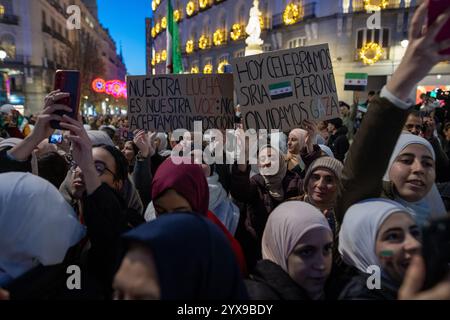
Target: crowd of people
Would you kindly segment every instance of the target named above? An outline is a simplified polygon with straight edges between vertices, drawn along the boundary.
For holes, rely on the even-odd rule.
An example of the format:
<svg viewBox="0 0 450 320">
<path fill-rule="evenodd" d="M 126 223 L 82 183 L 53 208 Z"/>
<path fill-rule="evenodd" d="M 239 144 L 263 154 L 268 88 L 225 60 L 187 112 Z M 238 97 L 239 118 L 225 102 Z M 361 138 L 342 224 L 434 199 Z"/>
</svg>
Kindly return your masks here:
<svg viewBox="0 0 450 320">
<path fill-rule="evenodd" d="M 171 134 L 128 130 L 127 119 L 119 116 L 105 116 L 74 119 L 54 113 L 71 110 L 58 102 L 68 94 L 54 90 L 45 99 L 42 113 L 26 119 L 12 106 L 1 106 L 0 175 L 0 299 L 80 299 L 245 300 L 450 299 L 450 274 L 446 271 L 437 281 L 427 282 L 430 271 L 422 231 L 433 221 L 450 221 L 450 112 L 446 107 L 424 108 L 407 101 L 416 84 L 438 63 L 450 58 L 439 53 L 450 46 L 449 40 L 438 44 L 434 39 L 450 15 L 450 9 L 443 13 L 431 27 L 422 29 L 428 9 L 425 2 L 416 11 L 411 26 L 407 51 L 399 67 L 379 93 L 371 92 L 364 108 L 360 108 L 358 96 L 352 104 L 340 103 L 341 117 L 320 123 L 305 120 L 302 127 L 279 135 L 278 143 L 269 142 L 258 149 L 258 164 L 176 163 L 174 157 L 198 158 L 198 150 L 193 149 L 189 138 L 174 140 Z M 74 265 L 81 269 L 80 287 L 75 290 L 67 287 L 67 268 Z M 63 140 L 57 144 L 50 143 L 52 120 L 60 123 Z M 378 285 L 369 286 L 374 268 L 380 269 Z M 188 152 L 180 156 L 171 153 L 177 146 Z M 241 142 L 240 153 L 248 152 Z"/>
</svg>

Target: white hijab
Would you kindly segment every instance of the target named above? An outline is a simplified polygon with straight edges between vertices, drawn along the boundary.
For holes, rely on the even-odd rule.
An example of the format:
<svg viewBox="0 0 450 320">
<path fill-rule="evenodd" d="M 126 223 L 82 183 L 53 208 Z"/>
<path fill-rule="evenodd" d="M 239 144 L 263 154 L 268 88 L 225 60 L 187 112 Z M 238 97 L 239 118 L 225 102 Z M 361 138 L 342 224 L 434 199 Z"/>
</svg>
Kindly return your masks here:
<svg viewBox="0 0 450 320">
<path fill-rule="evenodd" d="M 164 133 L 159 132 L 159 133 L 156 134 L 156 139 L 157 137 L 160 141 L 160 143 L 157 151 L 159 155 L 164 156 L 162 157 L 167 157 L 171 155 L 171 150 L 168 150 L 167 147 L 168 146 L 167 135 Z"/>
<path fill-rule="evenodd" d="M 289 201 L 281 204 L 273 210 L 268 219 L 262 238 L 262 257 L 279 265 L 284 271 L 288 272 L 287 260 L 295 247 L 307 232 L 314 229 L 324 229 L 328 231 L 332 238 L 332 232 L 328 223 L 324 215 L 315 207 L 305 202 L 299 201 Z"/>
<path fill-rule="evenodd" d="M 339 251 L 345 263 L 356 268 L 362 272 L 367 273 L 367 268 L 372 265 L 381 265 L 376 255 L 376 239 L 378 231 L 383 222 L 392 214 L 398 212 L 404 212 L 409 214 L 410 212 L 407 208 L 396 202 L 388 199 L 376 198 L 378 199 L 368 199 L 360 202 L 350 207 L 345 214 L 339 235 Z"/>
<path fill-rule="evenodd" d="M 73 210 L 54 186 L 45 180 L 29 173 L 9 172 L 0 175 L 0 286 L 20 276 L 40 264 L 45 266 L 57 264 L 63 262 L 68 249 L 79 242 L 85 236 L 85 228 L 79 223 Z"/>
<path fill-rule="evenodd" d="M 434 183 L 430 191 L 424 198 L 417 202 L 409 202 L 396 195 L 395 200 L 414 212 L 415 219 L 419 226 L 422 226 L 427 219 L 446 216 L 446 210 L 443 201 L 435 184 Z M 434 161 L 437 160 L 433 148 L 429 142 L 423 138 L 409 133 L 402 133 L 399 138 L 390 159 L 388 168 L 383 178 L 383 181 L 390 182 L 389 173 L 393 163 L 400 153 L 408 146 L 412 144 L 418 144 L 423 146 L 428 149 L 431 154 Z"/>
</svg>

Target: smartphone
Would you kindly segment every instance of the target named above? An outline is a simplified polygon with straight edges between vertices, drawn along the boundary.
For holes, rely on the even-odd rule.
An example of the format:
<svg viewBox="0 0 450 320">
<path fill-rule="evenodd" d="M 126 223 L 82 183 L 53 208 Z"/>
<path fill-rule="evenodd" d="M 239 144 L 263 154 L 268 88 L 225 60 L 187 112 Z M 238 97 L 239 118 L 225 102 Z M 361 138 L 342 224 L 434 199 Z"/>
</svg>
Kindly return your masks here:
<svg viewBox="0 0 450 320">
<path fill-rule="evenodd" d="M 427 222 L 424 226 L 422 231 L 423 241 L 423 253 L 426 269 L 426 278 L 424 286 L 424 289 L 428 289 L 433 287 L 444 278 L 449 271 L 450 255 L 450 217 L 445 217 Z"/>
<path fill-rule="evenodd" d="M 81 83 L 80 72 L 75 70 L 57 70 L 55 74 L 55 79 L 54 90 L 58 90 L 58 89 L 62 92 L 66 92 L 70 94 L 70 96 L 66 98 L 57 101 L 56 103 L 66 105 L 71 109 L 71 112 L 59 111 L 54 113 L 63 116 L 61 115 L 66 115 L 74 119 L 78 119 L 80 99 L 80 91 Z M 59 122 L 53 120 L 50 124 L 53 129 L 61 129 Z"/>
<path fill-rule="evenodd" d="M 446 9 L 450 7 L 450 1 L 446 0 L 430 0 L 429 4 L 428 17 L 428 26 L 434 23 L 434 22 Z M 445 40 L 450 39 L 450 20 L 448 20 L 441 30 L 436 38 L 437 42 L 441 42 Z M 440 54 L 450 54 L 450 49 L 440 52 Z"/>
<path fill-rule="evenodd" d="M 63 141 L 63 135 L 59 133 L 60 134 L 53 134 L 49 137 L 49 141 L 47 141 L 51 144 L 61 144 Z"/>
</svg>

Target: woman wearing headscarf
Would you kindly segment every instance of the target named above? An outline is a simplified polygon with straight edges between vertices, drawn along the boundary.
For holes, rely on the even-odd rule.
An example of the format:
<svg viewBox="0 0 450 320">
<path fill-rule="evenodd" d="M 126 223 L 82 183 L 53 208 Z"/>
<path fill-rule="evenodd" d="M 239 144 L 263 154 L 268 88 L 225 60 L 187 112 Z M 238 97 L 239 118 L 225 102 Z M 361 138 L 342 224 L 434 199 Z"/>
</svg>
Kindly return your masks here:
<svg viewBox="0 0 450 320">
<path fill-rule="evenodd" d="M 339 251 L 344 262 L 353 268 L 355 275 L 342 292 L 340 299 L 362 299 L 393 300 L 397 299 L 399 289 L 414 255 L 419 254 L 421 246 L 420 241 L 420 230 L 409 210 L 400 204 L 389 199 L 368 199 L 350 207 L 345 216 L 340 232 Z M 381 281 L 377 289 L 371 289 L 367 287 L 368 278 L 378 266 L 381 270 Z"/>
<path fill-rule="evenodd" d="M 208 218 L 222 230 L 229 241 L 232 248 L 243 273 L 246 274 L 246 265 L 244 256 L 240 245 L 227 229 L 216 216 L 215 214 L 208 209 L 210 196 L 206 178 L 201 166 L 197 164 L 191 164 L 191 158 L 177 158 L 181 162 L 174 163 L 172 158 L 167 158 L 157 171 L 152 183 L 152 198 L 157 217 L 166 213 L 181 211 L 191 212 L 196 213 Z"/>
<path fill-rule="evenodd" d="M 399 138 L 393 152 L 389 162 L 389 166 L 383 178 L 383 189 L 386 196 L 400 203 L 412 211 L 417 223 L 421 227 L 429 218 L 437 218 L 446 216 L 446 209 L 435 184 L 436 173 L 435 169 L 436 167 L 435 154 L 432 146 L 428 141 L 421 137 L 408 133 L 404 133 Z"/>
<path fill-rule="evenodd" d="M 22 297 L 29 298 L 51 298 L 52 290 L 59 285 L 59 289 L 66 284 L 66 276 L 65 269 L 59 273 L 59 277 L 51 278 L 59 280 L 58 284 L 53 283 L 53 288 L 49 283 L 43 284 L 41 278 L 35 277 L 28 278 L 26 287 L 18 288 L 18 282 L 21 277 L 37 269 L 58 265 L 63 263 L 70 249 L 79 243 L 86 233 L 85 229 L 78 221 L 74 212 L 55 187 L 45 180 L 29 173 L 9 172 L 0 175 L 0 286 L 10 291 L 12 300 Z"/>
<path fill-rule="evenodd" d="M 325 285 L 332 268 L 332 256 L 333 236 L 327 221 L 321 212 L 309 204 L 299 201 L 288 201 L 278 206 L 270 215 L 265 228 L 262 240 L 262 260 L 258 262 L 250 278 L 246 283 L 250 298 L 256 300 L 317 300 L 325 298 L 324 293 Z"/>
<path fill-rule="evenodd" d="M 333 158 L 327 157 L 321 157 L 316 160 L 309 166 L 304 179 L 304 189 L 305 193 L 302 200 L 311 204 L 321 211 L 325 215 L 334 234 L 337 234 L 338 226 L 335 214 L 336 201 L 341 190 L 341 180 L 343 165 L 339 160 Z"/>
<path fill-rule="evenodd" d="M 126 243 L 126 253 L 116 274 L 113 285 L 115 299 L 122 300 L 142 300 L 146 299 L 159 300 L 238 300 L 247 299 L 245 287 L 234 255 L 225 236 L 217 226 L 203 217 L 187 213 L 178 213 L 162 216 L 127 233 L 123 237 Z"/>
</svg>

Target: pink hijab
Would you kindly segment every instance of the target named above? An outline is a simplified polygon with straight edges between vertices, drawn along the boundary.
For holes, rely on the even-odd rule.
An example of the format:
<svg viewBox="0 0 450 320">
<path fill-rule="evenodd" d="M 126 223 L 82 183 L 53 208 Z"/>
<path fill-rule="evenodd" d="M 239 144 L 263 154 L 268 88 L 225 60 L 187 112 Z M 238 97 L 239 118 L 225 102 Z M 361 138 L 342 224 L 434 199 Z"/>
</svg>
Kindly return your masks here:
<svg viewBox="0 0 450 320">
<path fill-rule="evenodd" d="M 293 135 L 298 139 L 299 143 L 300 150 L 302 150 L 304 148 L 305 144 L 305 140 L 307 135 L 307 131 L 303 129 L 296 128 L 296 129 L 291 130 L 290 135 L 292 134 Z"/>
<path fill-rule="evenodd" d="M 262 257 L 279 265 L 284 271 L 288 272 L 287 263 L 288 258 L 297 244 L 308 231 L 320 228 L 328 231 L 332 236 L 332 232 L 324 215 L 316 208 L 306 202 L 298 201 L 289 201 L 281 204 L 273 210 L 268 219 L 262 238 Z"/>
</svg>

